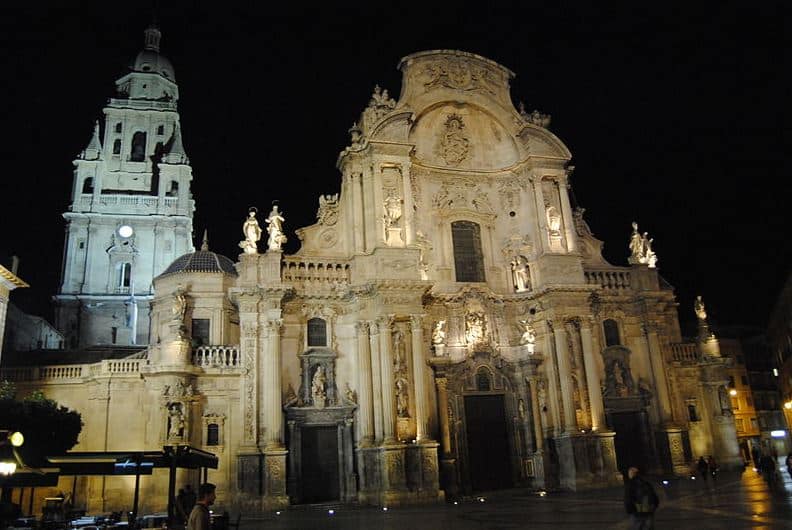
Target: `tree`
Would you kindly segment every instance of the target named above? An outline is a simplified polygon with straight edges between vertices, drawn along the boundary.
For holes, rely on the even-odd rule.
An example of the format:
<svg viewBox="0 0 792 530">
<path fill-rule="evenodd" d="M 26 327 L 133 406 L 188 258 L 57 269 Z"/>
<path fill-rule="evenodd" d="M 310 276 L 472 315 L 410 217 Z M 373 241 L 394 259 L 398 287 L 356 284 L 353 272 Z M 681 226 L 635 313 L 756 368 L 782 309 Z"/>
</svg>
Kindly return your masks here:
<svg viewBox="0 0 792 530">
<path fill-rule="evenodd" d="M 47 465 L 46 457 L 64 454 L 76 444 L 83 425 L 80 413 L 59 405 L 53 400 L 46 398 L 42 392 L 37 391 L 20 401 L 15 398 L 15 389 L 6 382 L 0 385 L 0 429 L 21 432 L 24 436 L 25 441 L 18 451 L 25 465 L 29 467 L 42 467 Z"/>
</svg>

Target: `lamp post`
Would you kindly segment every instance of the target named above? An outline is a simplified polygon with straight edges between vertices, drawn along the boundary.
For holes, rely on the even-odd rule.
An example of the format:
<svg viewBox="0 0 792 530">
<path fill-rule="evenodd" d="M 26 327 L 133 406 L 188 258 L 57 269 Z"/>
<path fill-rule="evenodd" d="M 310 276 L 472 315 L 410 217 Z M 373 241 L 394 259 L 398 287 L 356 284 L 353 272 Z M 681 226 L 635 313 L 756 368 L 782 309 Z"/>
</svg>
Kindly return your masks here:
<svg viewBox="0 0 792 530">
<path fill-rule="evenodd" d="M 9 476 L 15 473 L 18 466 L 22 464 L 21 460 L 18 455 L 16 449 L 24 443 L 24 437 L 21 432 L 16 431 L 0 430 L 0 475 L 5 476 Z"/>
</svg>

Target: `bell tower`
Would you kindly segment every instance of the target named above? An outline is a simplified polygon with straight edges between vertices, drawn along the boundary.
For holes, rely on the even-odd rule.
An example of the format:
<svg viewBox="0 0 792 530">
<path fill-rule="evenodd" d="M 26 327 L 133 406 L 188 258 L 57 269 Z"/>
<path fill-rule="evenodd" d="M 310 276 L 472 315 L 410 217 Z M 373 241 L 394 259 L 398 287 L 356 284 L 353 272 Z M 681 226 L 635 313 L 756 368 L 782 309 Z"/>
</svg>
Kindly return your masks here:
<svg viewBox="0 0 792 530">
<path fill-rule="evenodd" d="M 70 208 L 64 214 L 66 230 L 61 286 L 55 298 L 57 326 L 65 336 L 69 348 L 103 345 L 131 345 L 147 343 L 149 324 L 148 309 L 153 295 L 152 280 L 177 257 L 194 250 L 192 242 L 192 218 L 195 207 L 190 190 L 192 170 L 182 142 L 177 106 L 179 93 L 172 64 L 160 51 L 161 32 L 154 25 L 145 30 L 144 49 L 139 52 L 127 73 L 115 82 L 116 90 L 104 110 L 103 123 L 96 121 L 90 142 L 74 161 L 73 186 Z"/>
</svg>

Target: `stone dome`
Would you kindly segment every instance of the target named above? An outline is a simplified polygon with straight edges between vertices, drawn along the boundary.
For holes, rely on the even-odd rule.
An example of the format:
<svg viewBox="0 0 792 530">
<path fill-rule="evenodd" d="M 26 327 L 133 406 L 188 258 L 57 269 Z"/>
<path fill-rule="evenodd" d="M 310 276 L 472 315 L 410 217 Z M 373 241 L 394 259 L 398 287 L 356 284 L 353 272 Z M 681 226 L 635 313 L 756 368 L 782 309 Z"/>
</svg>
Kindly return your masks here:
<svg viewBox="0 0 792 530">
<path fill-rule="evenodd" d="M 224 256 L 208 250 L 201 250 L 183 255 L 172 262 L 164 272 L 160 276 L 179 273 L 205 272 L 214 273 L 222 273 L 237 276 L 237 272 L 233 262 L 228 258 Z"/>
<path fill-rule="evenodd" d="M 174 69 L 170 60 L 154 50 L 144 49 L 137 56 L 132 66 L 133 71 L 140 72 L 150 72 L 157 73 L 174 82 L 176 81 Z"/>
</svg>

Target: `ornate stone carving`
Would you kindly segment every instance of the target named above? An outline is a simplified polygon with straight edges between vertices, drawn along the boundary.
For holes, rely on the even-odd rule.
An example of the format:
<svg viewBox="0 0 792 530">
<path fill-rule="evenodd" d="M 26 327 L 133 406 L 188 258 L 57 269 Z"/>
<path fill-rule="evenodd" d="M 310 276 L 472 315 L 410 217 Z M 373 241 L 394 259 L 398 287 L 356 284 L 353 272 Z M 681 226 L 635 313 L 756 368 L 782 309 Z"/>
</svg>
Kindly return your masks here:
<svg viewBox="0 0 792 530">
<path fill-rule="evenodd" d="M 324 408 L 326 403 L 326 396 L 325 389 L 326 379 L 322 365 L 318 365 L 312 379 L 311 392 L 313 405 L 317 408 Z"/>
<path fill-rule="evenodd" d="M 244 223 L 242 228 L 245 239 L 239 243 L 239 247 L 243 249 L 244 253 L 249 254 L 257 254 L 257 242 L 260 240 L 262 231 L 256 218 L 257 209 L 253 207 L 249 209 L 248 216 Z"/>
<path fill-rule="evenodd" d="M 490 201 L 488 194 L 484 190 L 479 187 L 477 187 L 474 192 L 474 196 L 471 202 L 474 208 L 478 211 L 484 213 L 492 213 L 494 210 Z"/>
<path fill-rule="evenodd" d="M 285 220 L 281 213 L 278 209 L 278 205 L 274 205 L 267 219 L 265 220 L 267 224 L 267 231 L 269 235 L 268 242 L 268 246 L 269 250 L 280 251 L 283 244 L 287 243 L 287 238 L 283 231 L 282 225 Z"/>
<path fill-rule="evenodd" d="M 483 343 L 485 339 L 487 330 L 486 327 L 486 315 L 482 312 L 469 312 L 465 318 L 465 336 L 467 344 L 474 345 Z"/>
<path fill-rule="evenodd" d="M 645 264 L 654 269 L 658 260 L 656 253 L 652 249 L 653 239 L 648 237 L 648 232 L 644 232 L 641 236 L 638 231 L 638 224 L 634 221 L 632 224 L 633 231 L 630 237 L 629 247 L 631 254 L 627 261 L 631 264 Z"/>
<path fill-rule="evenodd" d="M 320 233 L 318 237 L 319 241 L 319 246 L 323 248 L 329 248 L 333 247 L 337 244 L 338 240 L 338 233 L 335 228 L 328 228 Z"/>
<path fill-rule="evenodd" d="M 381 120 L 392 111 L 396 106 L 396 101 L 389 96 L 387 89 L 383 90 L 377 84 L 373 92 L 367 107 L 363 112 L 362 117 L 362 124 L 364 133 L 369 134 L 375 124 Z"/>
<path fill-rule="evenodd" d="M 498 184 L 498 192 L 503 210 L 508 211 L 514 211 L 519 209 L 521 202 L 521 188 L 519 180 L 515 177 L 501 179 Z"/>
<path fill-rule="evenodd" d="M 535 350 L 536 337 L 536 333 L 529 320 L 519 320 L 522 327 L 522 332 L 520 340 L 520 345 L 526 346 L 529 354 L 534 354 Z"/>
<path fill-rule="evenodd" d="M 523 292 L 531 290 L 531 283 L 528 264 L 526 258 L 518 255 L 511 262 L 511 268 L 513 285 L 515 292 Z"/>
<path fill-rule="evenodd" d="M 317 212 L 317 222 L 322 225 L 329 226 L 334 226 L 338 220 L 339 194 L 329 195 L 319 195 L 319 206 Z"/>
<path fill-rule="evenodd" d="M 444 345 L 446 338 L 446 328 L 445 330 L 446 320 L 440 320 L 436 322 L 436 323 L 432 333 L 432 343 L 435 345 Z"/>
<path fill-rule="evenodd" d="M 466 127 L 461 116 L 457 114 L 451 114 L 447 116 L 444 126 L 444 129 L 440 135 L 438 149 L 440 157 L 450 166 L 456 167 L 469 157 L 470 144 L 470 140 L 465 130 Z"/>
<path fill-rule="evenodd" d="M 180 402 L 167 403 L 168 418 L 167 439 L 170 442 L 175 442 L 182 441 L 185 434 L 186 422 L 184 408 L 184 404 Z"/>
<path fill-rule="evenodd" d="M 551 120 L 551 115 L 547 114 L 544 114 L 537 110 L 535 110 L 530 113 L 526 112 L 523 102 L 519 102 L 519 112 L 522 118 L 527 122 L 537 126 L 545 128 L 549 127 Z"/>
<path fill-rule="evenodd" d="M 492 74 L 488 69 L 478 66 L 465 58 L 459 57 L 446 57 L 426 65 L 425 73 L 427 80 L 423 83 L 427 91 L 440 87 L 464 91 L 473 91 L 480 90 L 494 94 L 497 83 Z"/>
</svg>

